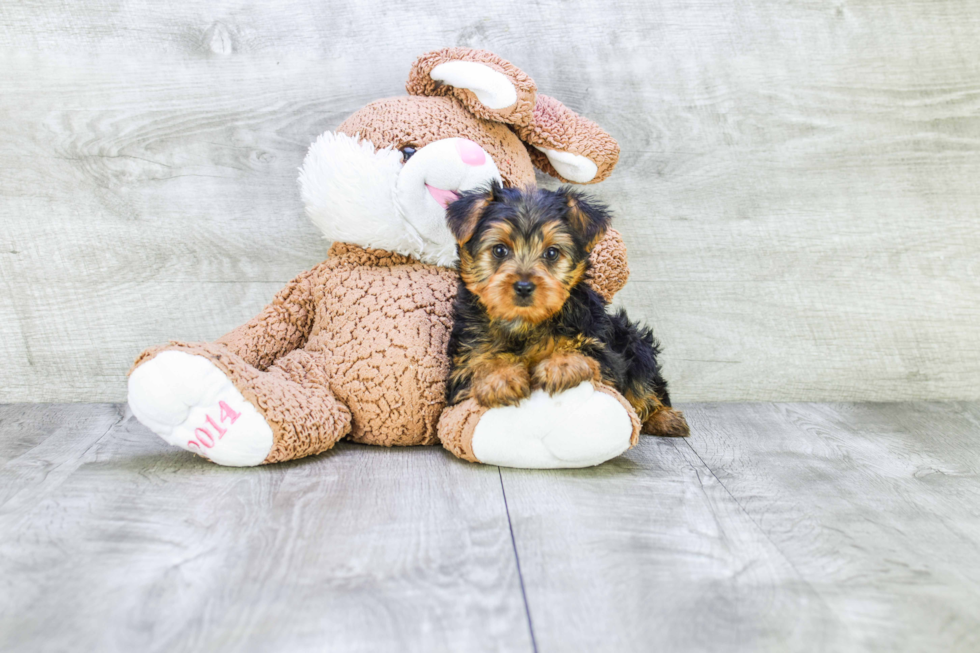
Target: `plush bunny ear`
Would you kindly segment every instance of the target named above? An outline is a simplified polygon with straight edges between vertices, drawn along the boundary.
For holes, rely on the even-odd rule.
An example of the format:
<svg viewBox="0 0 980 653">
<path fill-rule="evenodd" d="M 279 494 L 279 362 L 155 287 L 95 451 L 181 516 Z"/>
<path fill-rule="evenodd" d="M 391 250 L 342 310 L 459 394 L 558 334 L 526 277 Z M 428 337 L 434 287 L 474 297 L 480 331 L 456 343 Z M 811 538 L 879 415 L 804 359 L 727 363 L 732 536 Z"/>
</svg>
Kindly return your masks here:
<svg viewBox="0 0 980 653">
<path fill-rule="evenodd" d="M 536 87 L 533 81 L 522 71 L 512 64 L 488 51 L 465 48 L 447 48 L 422 55 L 413 65 L 405 88 L 410 95 L 441 96 L 451 96 L 460 101 L 471 113 L 480 118 L 512 125 L 527 125 L 531 120 L 535 104 Z"/>
<path fill-rule="evenodd" d="M 582 184 L 596 183 L 608 177 L 618 160 L 620 149 L 615 139 L 593 122 L 580 116 L 555 99 L 539 93 L 531 122 L 525 126 L 515 126 L 514 130 L 527 145 L 533 162 L 540 170 L 567 182 Z"/>
</svg>

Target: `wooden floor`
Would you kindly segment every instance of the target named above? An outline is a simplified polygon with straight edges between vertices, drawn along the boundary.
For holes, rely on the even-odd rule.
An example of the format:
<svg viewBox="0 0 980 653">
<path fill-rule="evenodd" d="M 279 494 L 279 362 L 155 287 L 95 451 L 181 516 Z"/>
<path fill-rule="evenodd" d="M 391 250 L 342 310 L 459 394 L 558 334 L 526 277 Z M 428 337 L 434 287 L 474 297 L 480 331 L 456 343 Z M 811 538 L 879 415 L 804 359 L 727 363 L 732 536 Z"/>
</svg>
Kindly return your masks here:
<svg viewBox="0 0 980 653">
<path fill-rule="evenodd" d="M 164 445 L 119 405 L 0 405 L 0 651 L 495 651 L 980 651 L 980 404 L 702 404 L 685 406 L 695 434 L 688 441 L 644 438 L 635 450 L 599 468 L 573 471 L 525 471 L 464 464 L 437 447 L 391 450 L 345 444 L 317 458 L 254 469 L 224 469 Z"/>
</svg>

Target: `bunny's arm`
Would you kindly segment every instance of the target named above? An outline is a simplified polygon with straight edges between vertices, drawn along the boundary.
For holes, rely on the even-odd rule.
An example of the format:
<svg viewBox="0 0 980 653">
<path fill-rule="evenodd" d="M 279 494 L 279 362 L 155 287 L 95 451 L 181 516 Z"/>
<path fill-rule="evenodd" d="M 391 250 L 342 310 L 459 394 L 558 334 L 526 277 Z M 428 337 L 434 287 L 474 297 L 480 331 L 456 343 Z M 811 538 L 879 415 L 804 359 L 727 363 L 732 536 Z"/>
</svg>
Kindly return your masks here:
<svg viewBox="0 0 980 653">
<path fill-rule="evenodd" d="M 603 239 L 594 248 L 590 256 L 591 272 L 591 277 L 588 282 L 607 302 L 611 302 L 614 295 L 625 286 L 629 275 L 626 246 L 619 232 L 613 229 L 609 229 Z"/>
</svg>

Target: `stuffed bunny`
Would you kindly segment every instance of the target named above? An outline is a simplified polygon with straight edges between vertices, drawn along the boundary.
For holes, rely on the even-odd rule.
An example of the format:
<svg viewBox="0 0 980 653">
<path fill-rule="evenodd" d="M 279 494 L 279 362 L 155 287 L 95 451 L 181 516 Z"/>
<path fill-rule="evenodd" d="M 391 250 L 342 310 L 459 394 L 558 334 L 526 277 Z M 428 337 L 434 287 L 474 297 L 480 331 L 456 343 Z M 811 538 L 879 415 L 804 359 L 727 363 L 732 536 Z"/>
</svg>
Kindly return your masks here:
<svg viewBox="0 0 980 653">
<path fill-rule="evenodd" d="M 452 326 L 452 304 L 457 290 L 456 243 L 445 222 L 445 207 L 459 192 L 497 181 L 509 186 L 534 185 L 534 166 L 568 183 L 595 183 L 610 175 L 620 150 L 612 137 L 556 100 L 536 93 L 535 83 L 518 68 L 486 51 L 452 47 L 422 56 L 414 64 L 406 87 L 410 95 L 373 102 L 318 138 L 306 156 L 299 179 L 307 214 L 332 244 L 326 261 L 293 279 L 258 316 L 212 343 L 172 342 L 143 351 L 129 373 L 129 403 L 136 418 L 164 440 L 226 466 L 248 466 L 290 460 L 327 451 L 341 438 L 384 447 L 441 443 L 464 460 L 518 467 L 580 467 L 598 464 L 622 453 L 637 441 L 641 424 L 628 403 L 613 388 L 587 383 L 551 397 L 540 390 L 517 406 L 486 409 L 471 400 L 446 409 L 447 344 Z M 593 286 L 608 299 L 624 285 L 628 273 L 623 242 L 613 230 L 592 254 Z"/>
</svg>

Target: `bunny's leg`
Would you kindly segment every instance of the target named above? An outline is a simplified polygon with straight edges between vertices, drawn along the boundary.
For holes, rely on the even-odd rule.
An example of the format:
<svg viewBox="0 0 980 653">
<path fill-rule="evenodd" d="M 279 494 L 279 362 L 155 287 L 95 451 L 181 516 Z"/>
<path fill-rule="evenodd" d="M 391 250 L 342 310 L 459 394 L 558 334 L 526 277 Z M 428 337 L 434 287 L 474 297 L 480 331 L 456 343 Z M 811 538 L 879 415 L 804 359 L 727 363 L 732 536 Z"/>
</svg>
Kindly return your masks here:
<svg viewBox="0 0 980 653">
<path fill-rule="evenodd" d="M 319 453 L 330 448 L 351 430 L 351 413 L 330 391 L 324 369 L 317 356 L 300 349 L 292 351 L 263 372 L 221 344 L 174 344 L 146 352 L 137 363 L 129 378 L 129 402 L 136 418 L 167 442 L 198 454 L 218 464 L 230 466 L 251 466 L 294 459 Z"/>
<path fill-rule="evenodd" d="M 445 448 L 464 460 L 521 468 L 576 468 L 598 465 L 623 453 L 638 441 L 640 422 L 630 405 L 618 392 L 607 386 L 585 382 L 578 386 L 552 396 L 539 389 L 517 405 L 486 409 L 470 399 L 446 408 L 440 417 L 438 434 Z"/>
</svg>

